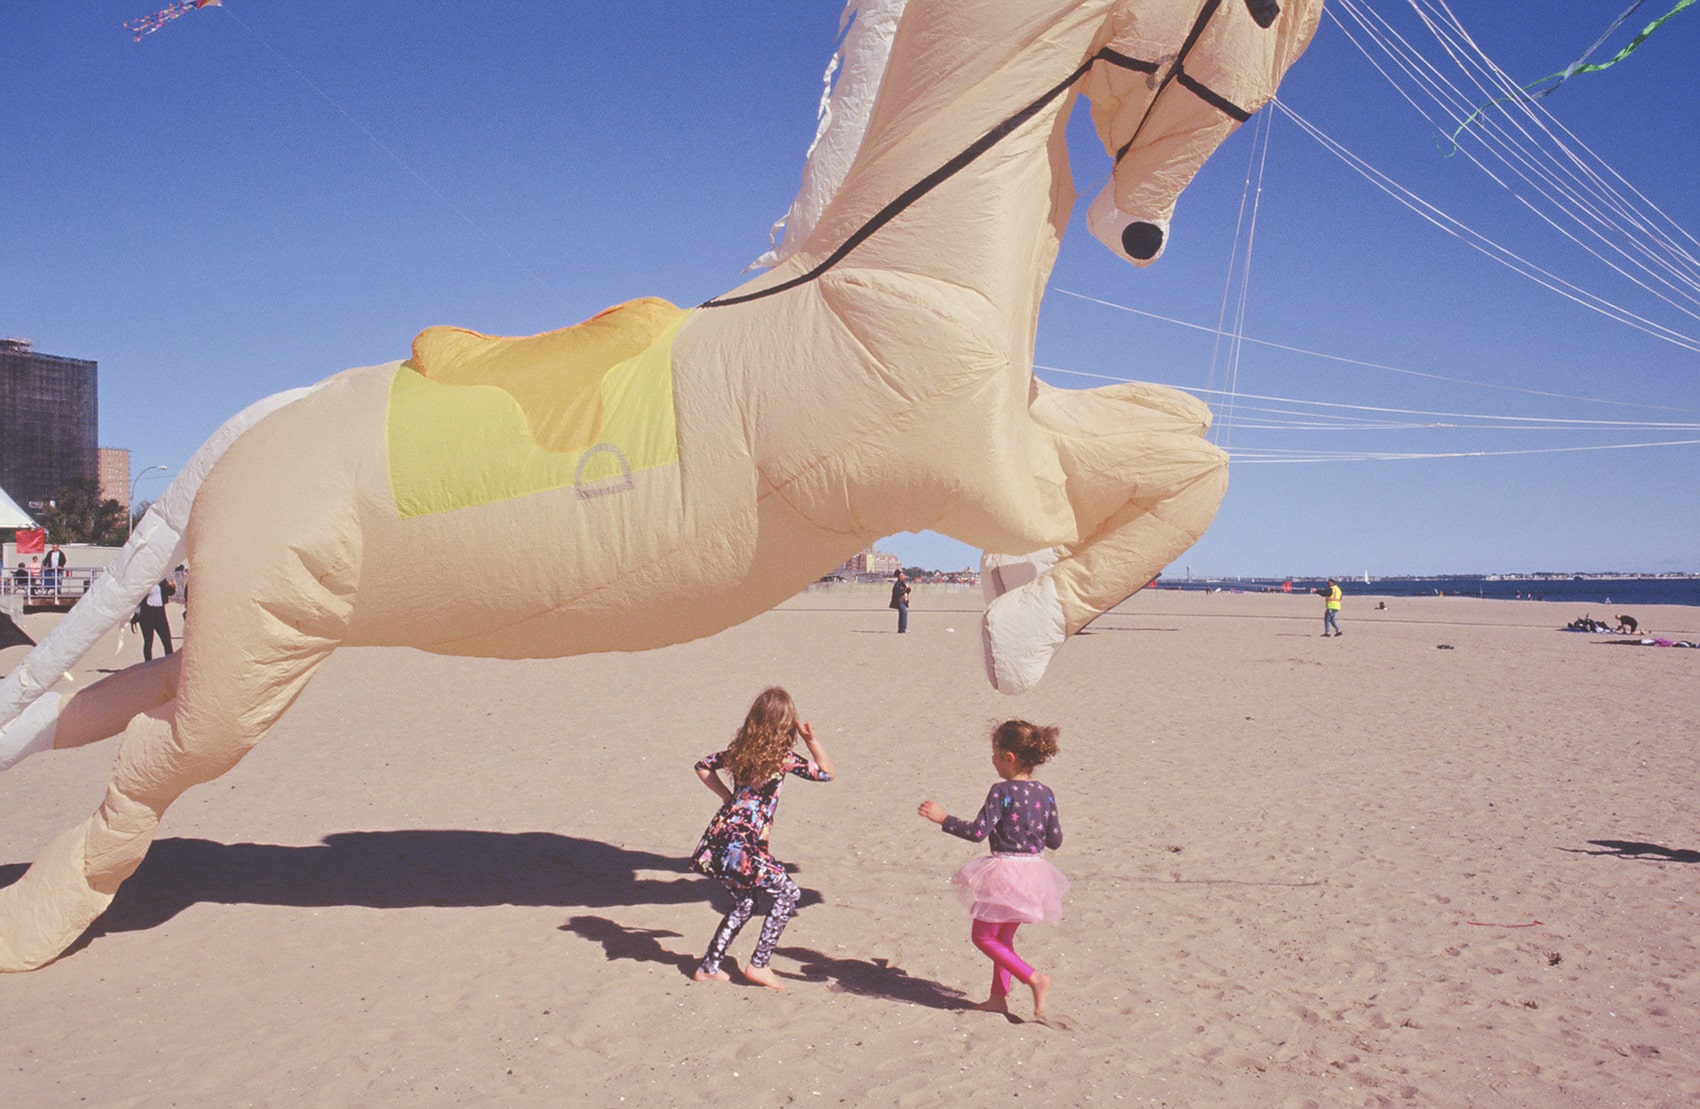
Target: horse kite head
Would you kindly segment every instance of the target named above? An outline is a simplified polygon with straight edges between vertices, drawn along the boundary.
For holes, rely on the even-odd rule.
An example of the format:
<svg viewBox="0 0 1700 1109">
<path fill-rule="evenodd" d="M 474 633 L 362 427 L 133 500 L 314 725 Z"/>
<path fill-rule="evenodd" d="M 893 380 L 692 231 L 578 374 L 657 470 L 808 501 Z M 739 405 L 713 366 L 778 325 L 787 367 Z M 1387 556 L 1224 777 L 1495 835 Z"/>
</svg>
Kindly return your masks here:
<svg viewBox="0 0 1700 1109">
<path fill-rule="evenodd" d="M 1241 124 L 1272 98 L 1283 74 L 1308 44 L 1320 18 L 1321 0 L 1204 0 L 1196 6 L 1174 0 L 1101 0 L 1037 14 L 1038 36 L 1058 33 L 1076 18 L 1099 19 L 1102 29 L 1079 67 L 986 135 L 979 150 L 966 150 L 958 158 L 972 160 L 1060 96 L 1080 92 L 1088 98 L 1095 127 L 1113 162 L 1113 173 L 1088 210 L 1088 228 L 1118 256 L 1144 267 L 1162 255 L 1176 199 L 1209 155 Z M 784 238 L 750 267 L 773 267 L 798 251 L 814 231 L 860 151 L 905 10 L 926 0 L 848 0 L 841 20 L 842 42 L 826 71 L 816 136 L 809 147 L 799 194 L 772 230 Z"/>
<path fill-rule="evenodd" d="M 1125 3 L 1111 19 L 1112 33 L 1091 57 L 1082 84 L 1098 134 L 1114 160 L 1114 173 L 1088 209 L 1088 229 L 1115 253 L 1139 266 L 1149 265 L 1163 253 L 1176 199 L 1211 152 L 1258 109 L 1273 98 L 1279 80 L 1313 35 L 1321 12 L 1321 0 L 1206 0 L 1198 6 L 1178 3 Z"/>
</svg>

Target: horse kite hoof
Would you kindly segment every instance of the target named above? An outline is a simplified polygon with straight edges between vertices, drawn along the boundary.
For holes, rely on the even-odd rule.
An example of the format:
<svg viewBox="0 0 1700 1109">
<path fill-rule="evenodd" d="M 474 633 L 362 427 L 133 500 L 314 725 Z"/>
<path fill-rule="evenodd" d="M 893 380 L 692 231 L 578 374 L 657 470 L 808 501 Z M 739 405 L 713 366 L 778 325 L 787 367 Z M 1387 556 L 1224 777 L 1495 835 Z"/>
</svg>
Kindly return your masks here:
<svg viewBox="0 0 1700 1109">
<path fill-rule="evenodd" d="M 1050 571 L 1059 557 L 1054 548 L 1018 557 L 989 554 L 982 558 L 982 586 L 988 600 L 982 623 L 982 643 L 988 678 L 995 689 L 1008 694 L 1026 693 L 1040 681 L 1052 657 L 1066 639 L 1065 618 Z"/>
<path fill-rule="evenodd" d="M 87 875 L 87 849 L 92 820 L 69 830 L 50 842 L 23 877 L 0 891 L 0 972 L 22 972 L 36 969 L 58 958 L 112 902 L 112 891 L 95 889 Z"/>
</svg>

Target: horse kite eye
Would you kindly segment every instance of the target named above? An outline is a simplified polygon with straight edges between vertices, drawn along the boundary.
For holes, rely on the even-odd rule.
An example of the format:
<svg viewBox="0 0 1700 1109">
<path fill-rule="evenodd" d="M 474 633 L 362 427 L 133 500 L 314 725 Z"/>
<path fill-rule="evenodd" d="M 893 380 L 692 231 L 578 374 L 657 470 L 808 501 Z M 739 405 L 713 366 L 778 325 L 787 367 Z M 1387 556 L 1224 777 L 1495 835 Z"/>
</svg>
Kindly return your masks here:
<svg viewBox="0 0 1700 1109">
<path fill-rule="evenodd" d="M 1245 0 L 1247 9 L 1256 23 L 1260 28 L 1267 29 L 1272 25 L 1279 14 L 1280 6 L 1277 0 Z"/>
<path fill-rule="evenodd" d="M 1121 233 L 1121 242 L 1123 249 L 1131 259 L 1147 261 L 1155 257 L 1162 247 L 1164 238 L 1164 233 L 1161 227 L 1147 222 L 1135 221 L 1128 224 Z"/>
</svg>

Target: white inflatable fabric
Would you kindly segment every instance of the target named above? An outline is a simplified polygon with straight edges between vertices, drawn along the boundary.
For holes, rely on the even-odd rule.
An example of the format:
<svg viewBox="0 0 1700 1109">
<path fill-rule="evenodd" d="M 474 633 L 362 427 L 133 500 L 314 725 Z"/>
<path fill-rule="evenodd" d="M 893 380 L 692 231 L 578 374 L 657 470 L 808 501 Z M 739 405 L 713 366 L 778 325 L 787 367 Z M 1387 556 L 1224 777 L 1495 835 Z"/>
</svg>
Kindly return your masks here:
<svg viewBox="0 0 1700 1109">
<path fill-rule="evenodd" d="M 91 649 L 99 637 L 128 620 L 148 590 L 185 559 L 184 536 L 196 492 L 206 475 L 232 442 L 266 415 L 312 392 L 310 387 L 276 394 L 253 404 L 225 423 L 201 446 L 134 528 L 131 538 L 90 589 L 42 641 L 0 683 L 0 771 L 10 767 L 26 755 L 51 747 L 54 717 L 38 711 L 25 720 L 18 718 Z"/>
<path fill-rule="evenodd" d="M 863 139 L 874 100 L 885 71 L 896 29 L 907 0 L 849 0 L 841 17 L 842 44 L 829 65 L 824 79 L 825 87 L 818 112 L 818 131 L 807 153 L 802 184 L 786 215 L 774 224 L 770 234 L 784 236 L 773 248 L 755 260 L 751 268 L 770 267 L 795 253 L 814 231 L 821 215 L 845 177 Z"/>
<path fill-rule="evenodd" d="M 1032 351 L 1041 297 L 1074 203 L 1066 143 L 1068 113 L 1083 93 L 1114 166 L 1104 230 L 1118 255 L 1143 263 L 1160 253 L 1177 196 L 1222 138 L 1265 101 L 1316 28 L 1318 0 L 907 0 L 855 153 L 812 227 L 796 222 L 772 270 L 689 312 L 657 300 L 634 301 L 559 332 L 508 340 L 450 327 L 425 330 L 406 361 L 359 369 L 259 404 L 226 426 L 173 484 L 99 587 L 0 686 L 6 758 L 122 735 L 105 799 L 90 819 L 51 842 L 22 879 L 0 892 L 0 969 L 25 970 L 54 959 L 96 918 L 145 853 L 164 811 L 186 788 L 224 773 L 261 739 L 339 645 L 408 645 L 438 653 L 520 658 L 657 647 L 710 634 L 769 609 L 859 549 L 895 531 L 933 529 L 988 551 L 983 642 L 992 683 L 1011 693 L 1031 688 L 1066 637 L 1144 585 L 1204 532 L 1226 488 L 1226 457 L 1203 439 L 1210 413 L 1198 400 L 1155 385 L 1060 391 L 1033 378 Z M 194 572 L 182 650 L 51 702 L 41 695 L 186 552 Z M 508 570 L 470 594 L 458 588 L 466 534 L 502 535 Z"/>
</svg>

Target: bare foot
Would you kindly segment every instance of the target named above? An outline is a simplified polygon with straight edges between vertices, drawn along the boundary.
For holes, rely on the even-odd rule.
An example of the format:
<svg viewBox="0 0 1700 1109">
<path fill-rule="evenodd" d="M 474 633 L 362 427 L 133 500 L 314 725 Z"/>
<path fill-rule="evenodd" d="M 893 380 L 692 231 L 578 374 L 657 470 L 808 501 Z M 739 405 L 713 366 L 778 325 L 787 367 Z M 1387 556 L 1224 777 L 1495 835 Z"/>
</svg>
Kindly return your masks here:
<svg viewBox="0 0 1700 1109">
<path fill-rule="evenodd" d="M 786 988 L 769 967 L 745 966 L 742 972 L 744 977 L 751 982 L 761 985 L 771 990 L 783 992 Z"/>
<path fill-rule="evenodd" d="M 985 1000 L 969 1007 L 970 1011 L 982 1011 L 1003 1013 L 1007 1014 L 1009 1010 L 1007 999 L 1007 995 L 992 995 Z"/>
<path fill-rule="evenodd" d="M 1029 983 L 1033 994 L 1035 1007 L 1034 1011 L 1035 1019 L 1041 1021 L 1045 1020 L 1045 1001 L 1051 982 L 1049 976 L 1042 973 L 1035 972 Z"/>
<path fill-rule="evenodd" d="M 718 970 L 712 973 L 706 973 L 699 967 L 693 974 L 693 982 L 707 982 L 714 981 L 725 982 L 730 981 L 730 975 L 723 970 Z"/>
</svg>

